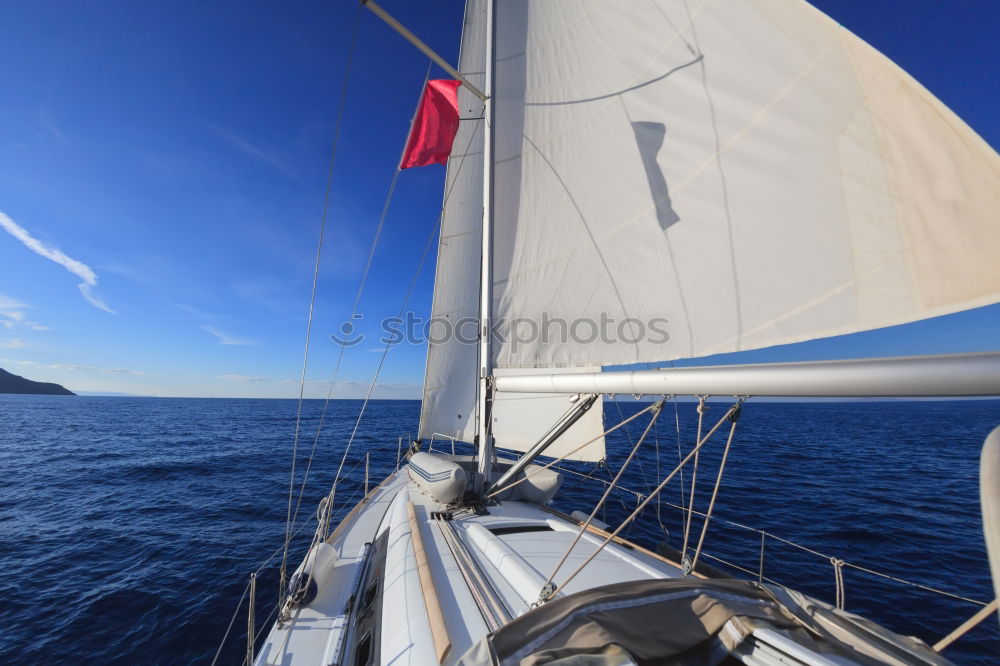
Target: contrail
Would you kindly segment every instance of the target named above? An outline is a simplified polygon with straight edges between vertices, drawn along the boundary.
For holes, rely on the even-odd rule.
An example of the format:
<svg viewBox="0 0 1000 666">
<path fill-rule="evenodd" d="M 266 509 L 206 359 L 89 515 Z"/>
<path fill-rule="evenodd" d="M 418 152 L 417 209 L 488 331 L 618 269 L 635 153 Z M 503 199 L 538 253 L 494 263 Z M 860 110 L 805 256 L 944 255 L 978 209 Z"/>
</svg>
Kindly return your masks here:
<svg viewBox="0 0 1000 666">
<path fill-rule="evenodd" d="M 91 292 L 91 289 L 97 285 L 97 277 L 93 270 L 85 264 L 68 256 L 59 249 L 48 246 L 30 235 L 28 231 L 20 226 L 0 210 L 0 226 L 12 236 L 22 242 L 24 246 L 36 253 L 64 267 L 70 272 L 83 280 L 78 286 L 83 297 L 93 306 L 112 314 L 116 314 L 105 302 Z"/>
<path fill-rule="evenodd" d="M 251 346 L 259 344 L 258 341 L 242 338 L 230 335 L 212 326 L 205 325 L 200 328 L 218 338 L 220 344 L 225 345 L 247 346 Z"/>
</svg>

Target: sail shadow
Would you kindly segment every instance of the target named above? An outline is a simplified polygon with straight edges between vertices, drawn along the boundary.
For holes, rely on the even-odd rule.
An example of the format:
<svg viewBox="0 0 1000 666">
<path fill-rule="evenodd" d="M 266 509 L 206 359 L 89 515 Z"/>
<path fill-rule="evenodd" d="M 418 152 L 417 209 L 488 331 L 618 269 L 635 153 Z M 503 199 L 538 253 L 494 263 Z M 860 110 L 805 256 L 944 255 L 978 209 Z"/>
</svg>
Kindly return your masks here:
<svg viewBox="0 0 1000 666">
<path fill-rule="evenodd" d="M 664 232 L 672 225 L 681 220 L 673 208 L 666 179 L 657 160 L 658 154 L 663 145 L 667 127 L 662 123 L 646 121 L 636 121 L 631 123 L 642 162 L 655 206 L 656 215 L 661 228 Z"/>
</svg>

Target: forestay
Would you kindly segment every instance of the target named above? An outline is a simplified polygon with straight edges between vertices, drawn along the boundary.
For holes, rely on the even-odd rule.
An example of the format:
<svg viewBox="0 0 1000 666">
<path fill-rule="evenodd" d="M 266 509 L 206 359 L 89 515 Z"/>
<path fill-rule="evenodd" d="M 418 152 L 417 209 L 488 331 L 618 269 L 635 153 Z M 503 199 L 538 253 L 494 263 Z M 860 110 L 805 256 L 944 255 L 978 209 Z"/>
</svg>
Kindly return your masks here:
<svg viewBox="0 0 1000 666">
<path fill-rule="evenodd" d="M 1000 301 L 1000 160 L 995 152 L 955 115 L 891 61 L 801 0 L 728 0 L 637 2 L 527 0 L 498 3 L 495 247 L 495 317 L 508 323 L 507 340 L 493 345 L 498 367 L 580 367 L 657 361 L 749 349 L 896 324 Z"/>
<path fill-rule="evenodd" d="M 443 436 L 469 442 L 474 441 L 477 373 L 477 335 L 483 180 L 482 152 L 485 129 L 481 120 L 482 102 L 463 87 L 459 87 L 460 124 L 447 170 L 444 213 L 442 218 L 419 434 L 421 439 Z M 498 399 L 494 407 L 493 431 L 497 446 L 524 452 L 539 440 L 570 406 L 569 395 L 508 395 Z M 483 86 L 485 64 L 485 2 L 471 0 L 467 5 L 459 69 L 474 85 Z M 600 400 L 547 453 L 555 456 L 571 451 L 592 440 L 588 446 L 570 455 L 569 459 L 595 461 L 604 458 L 602 404 Z"/>
</svg>

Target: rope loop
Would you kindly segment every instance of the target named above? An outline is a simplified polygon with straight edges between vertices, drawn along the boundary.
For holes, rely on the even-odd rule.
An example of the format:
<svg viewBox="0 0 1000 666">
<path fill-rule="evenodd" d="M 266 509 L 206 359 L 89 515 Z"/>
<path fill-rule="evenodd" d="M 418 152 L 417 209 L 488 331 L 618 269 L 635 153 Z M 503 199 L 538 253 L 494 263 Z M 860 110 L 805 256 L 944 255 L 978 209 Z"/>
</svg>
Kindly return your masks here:
<svg viewBox="0 0 1000 666">
<path fill-rule="evenodd" d="M 843 573 L 844 560 L 833 556 L 829 557 L 831 565 L 834 567 L 836 594 L 836 607 L 842 611 L 845 606 L 845 591 Z"/>
</svg>

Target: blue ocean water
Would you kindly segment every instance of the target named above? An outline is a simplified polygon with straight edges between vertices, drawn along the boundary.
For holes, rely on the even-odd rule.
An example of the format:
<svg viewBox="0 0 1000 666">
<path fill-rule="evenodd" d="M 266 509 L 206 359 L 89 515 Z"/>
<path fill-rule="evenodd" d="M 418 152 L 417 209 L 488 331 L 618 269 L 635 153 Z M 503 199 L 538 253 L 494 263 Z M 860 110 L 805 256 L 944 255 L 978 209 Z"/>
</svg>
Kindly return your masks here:
<svg viewBox="0 0 1000 666">
<path fill-rule="evenodd" d="M 33 396 L 0 396 L 0 663 L 210 664 L 246 587 L 248 577 L 283 543 L 295 401 Z M 767 403 L 750 400 L 743 408 L 706 545 L 706 552 L 757 572 L 761 536 L 729 525 L 725 520 L 752 526 L 873 570 L 985 601 L 992 597 L 978 504 L 978 458 L 983 439 L 1000 421 L 1000 401 Z M 845 568 L 846 607 L 899 631 L 934 642 L 976 611 L 976 606 Z M 348 467 L 372 450 L 370 477 L 377 481 L 395 467 L 397 436 L 416 430 L 419 402 L 375 401 L 368 406 Z M 628 486 L 643 492 L 663 474 L 677 461 L 678 430 L 684 449 L 691 449 L 696 416 L 693 403 L 667 404 L 641 456 L 626 476 Z M 328 488 L 361 402 L 339 400 L 329 405 L 301 511 L 309 517 Z M 834 599 L 834 574 L 830 562 L 769 538 L 765 545 L 765 575 L 827 601 Z M 1000 631 L 992 617 L 945 653 L 957 663 L 988 664 L 1000 653 Z M 647 509 L 642 526 L 629 530 L 632 539 L 653 547 L 668 529 L 672 546 L 681 546 L 679 510 L 663 504 Z M 608 479 L 646 423 L 644 415 L 609 441 L 610 470 L 580 463 L 571 468 L 591 477 Z M 589 510 L 602 488 L 569 475 L 557 507 Z M 257 598 L 258 628 L 263 626 L 277 593 L 276 559 L 262 569 Z M 695 506 L 706 508 L 723 440 L 717 440 L 702 458 Z M 245 649 L 245 604 L 219 657 L 219 663 L 240 663 Z M 305 402 L 300 472 L 313 443 L 322 401 Z M 363 492 L 363 465 L 353 468 L 338 494 L 341 513 Z M 615 493 L 602 517 L 614 525 L 636 506 L 635 495 Z M 291 560 L 296 567 L 314 525 L 305 522 Z M 663 502 L 682 503 L 679 479 L 665 490 Z M 726 404 L 711 402 L 706 421 L 722 416 Z M 628 401 L 619 406 L 629 416 L 645 405 Z M 617 420 L 617 408 L 607 404 L 608 424 Z"/>
</svg>

